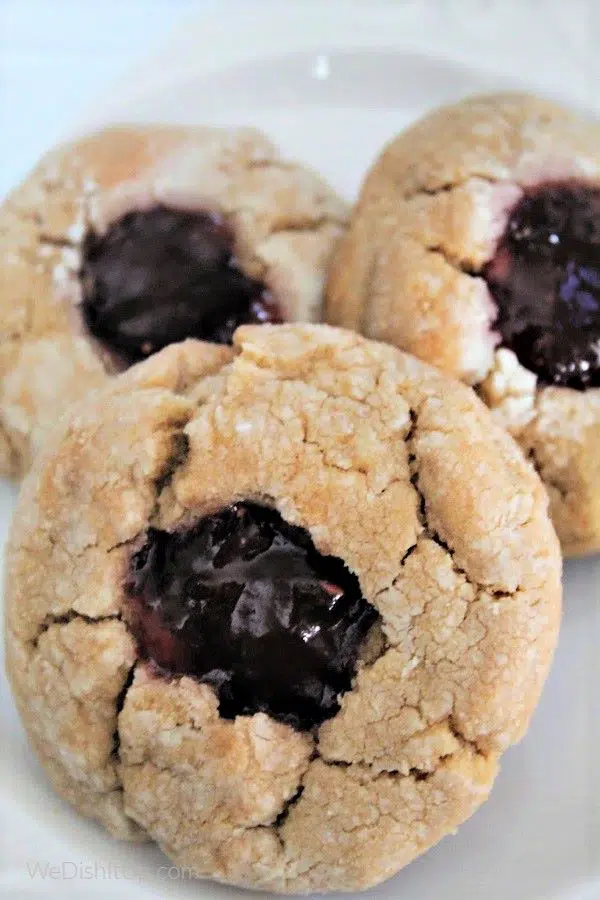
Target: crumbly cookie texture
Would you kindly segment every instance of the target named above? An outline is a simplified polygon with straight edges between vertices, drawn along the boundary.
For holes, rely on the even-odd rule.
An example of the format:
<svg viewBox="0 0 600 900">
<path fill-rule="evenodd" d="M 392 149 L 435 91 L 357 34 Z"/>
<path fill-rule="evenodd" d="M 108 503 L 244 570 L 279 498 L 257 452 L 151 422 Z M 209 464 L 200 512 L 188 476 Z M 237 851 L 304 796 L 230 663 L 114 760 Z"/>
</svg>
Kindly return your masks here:
<svg viewBox="0 0 600 900">
<path fill-rule="evenodd" d="M 78 275 L 83 240 L 89 228 L 100 234 L 114 221 L 130 211 L 161 204 L 184 210 L 203 209 L 223 215 L 234 232 L 236 262 L 249 277 L 260 279 L 276 297 L 287 320 L 320 321 L 324 275 L 333 245 L 342 233 L 347 213 L 344 205 L 315 173 L 283 159 L 268 138 L 251 129 L 186 128 L 133 126 L 112 128 L 65 145 L 47 155 L 26 181 L 11 194 L 0 209 L 0 474 L 21 475 L 29 466 L 47 425 L 52 425 L 68 403 L 82 397 L 88 389 L 100 386 L 113 369 L 112 363 L 85 331 L 80 311 L 81 291 Z"/>
<path fill-rule="evenodd" d="M 538 469 L 550 492 L 552 517 L 567 556 L 600 550 L 600 465 L 596 448 L 600 439 L 600 389 L 592 388 L 579 395 L 573 390 L 538 386 L 536 376 L 507 360 L 507 350 L 496 348 L 500 337 L 492 332 L 496 308 L 481 272 L 494 253 L 506 225 L 508 213 L 529 186 L 556 178 L 577 178 L 600 183 L 600 124 L 578 117 L 549 101 L 518 93 L 480 96 L 434 111 L 387 145 L 366 178 L 347 233 L 335 256 L 327 289 L 326 320 L 391 343 L 478 387 L 500 421 L 513 433 Z"/>
<path fill-rule="evenodd" d="M 496 424 L 474 392 L 397 350 L 324 325 L 268 326 L 239 328 L 232 349 L 189 341 L 165 349 L 76 404 L 48 441 L 24 482 L 8 546 L 6 618 L 8 672 L 25 726 L 58 792 L 121 838 L 154 838 L 176 863 L 219 881 L 289 893 L 367 888 L 389 877 L 458 826 L 489 796 L 501 753 L 524 734 L 546 677 L 557 637 L 560 613 L 560 554 L 542 485 L 512 439 Z M 165 530 L 190 523 L 239 499 L 274 507 L 290 523 L 307 529 L 319 553 L 343 558 L 380 617 L 363 647 L 357 675 L 336 716 L 305 734 L 261 714 L 222 720 L 214 690 L 190 677 L 163 679 L 140 659 L 124 618 L 124 570 L 151 525 Z"/>
</svg>

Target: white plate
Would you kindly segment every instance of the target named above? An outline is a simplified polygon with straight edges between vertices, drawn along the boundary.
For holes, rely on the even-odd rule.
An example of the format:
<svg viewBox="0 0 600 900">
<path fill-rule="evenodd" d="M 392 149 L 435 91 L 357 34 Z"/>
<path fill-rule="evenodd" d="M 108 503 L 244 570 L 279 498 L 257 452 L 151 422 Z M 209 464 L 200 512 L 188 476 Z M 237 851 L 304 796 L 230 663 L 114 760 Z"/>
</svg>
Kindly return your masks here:
<svg viewBox="0 0 600 900">
<path fill-rule="evenodd" d="M 569 5 L 548 0 L 436 2 L 289 2 L 221 3 L 217 12 L 191 23 L 129 77 L 89 107 L 93 112 L 76 130 L 113 119 L 252 124 L 271 132 L 286 151 L 317 166 L 349 197 L 354 195 L 366 166 L 384 141 L 427 108 L 469 92 L 515 83 L 563 95 L 579 105 L 593 106 L 598 70 L 593 34 L 599 35 L 600 15 L 595 0 L 570 0 Z M 508 753 L 491 799 L 465 827 L 371 895 L 406 900 L 598 900 L 600 896 L 600 787 L 597 758 L 600 741 L 600 709 L 598 704 L 600 628 L 600 558 L 567 564 L 565 576 L 565 616 L 558 656 L 531 730 L 520 746 Z M 2 717 L 0 887 L 1 897 L 125 897 L 135 900 L 152 897 L 217 897 L 238 892 L 206 883 L 187 883 L 161 868 L 167 862 L 156 848 L 121 845 L 76 815 L 52 794 L 20 728 L 4 679 L 0 699 Z M 6 529 L 15 491 L 0 485 L 0 541 Z M 58 877 L 33 875 L 36 863 L 64 867 Z"/>
</svg>

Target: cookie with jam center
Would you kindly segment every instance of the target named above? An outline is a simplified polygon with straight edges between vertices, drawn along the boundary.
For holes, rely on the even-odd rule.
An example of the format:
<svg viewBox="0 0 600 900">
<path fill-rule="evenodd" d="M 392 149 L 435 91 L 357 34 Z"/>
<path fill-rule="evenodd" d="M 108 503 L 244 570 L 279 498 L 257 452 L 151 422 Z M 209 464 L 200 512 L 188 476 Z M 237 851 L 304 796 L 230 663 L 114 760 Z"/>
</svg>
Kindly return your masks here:
<svg viewBox="0 0 600 900">
<path fill-rule="evenodd" d="M 26 470 L 48 424 L 52 425 L 64 408 L 106 379 L 173 343 L 189 338 L 227 345 L 238 325 L 321 320 L 324 276 L 332 248 L 344 229 L 346 207 L 316 173 L 285 159 L 264 135 L 252 129 L 189 128 L 160 126 L 112 127 L 70 143 L 50 153 L 0 207 L 0 474 L 20 475 Z"/>
<path fill-rule="evenodd" d="M 500 756 L 525 733 L 547 674 L 557 638 L 561 600 L 559 545 L 548 515 L 546 491 L 515 443 L 471 390 L 399 350 L 326 325 L 265 325 L 238 328 L 231 347 L 190 340 L 165 348 L 80 400 L 50 436 L 23 485 L 7 550 L 6 639 L 8 673 L 29 738 L 58 794 L 120 838 L 155 840 L 180 867 L 221 882 L 286 893 L 367 889 L 391 876 L 460 825 L 483 803 L 491 790 Z"/>
<path fill-rule="evenodd" d="M 600 436 L 600 125 L 545 100 L 520 93 L 479 96 L 435 111 L 394 139 L 383 151 L 364 182 L 347 237 L 339 245 L 328 286 L 326 320 L 395 344 L 474 386 L 497 417 L 517 439 L 540 474 L 550 494 L 553 518 L 567 556 L 600 550 L 600 462 L 596 449 Z"/>
</svg>

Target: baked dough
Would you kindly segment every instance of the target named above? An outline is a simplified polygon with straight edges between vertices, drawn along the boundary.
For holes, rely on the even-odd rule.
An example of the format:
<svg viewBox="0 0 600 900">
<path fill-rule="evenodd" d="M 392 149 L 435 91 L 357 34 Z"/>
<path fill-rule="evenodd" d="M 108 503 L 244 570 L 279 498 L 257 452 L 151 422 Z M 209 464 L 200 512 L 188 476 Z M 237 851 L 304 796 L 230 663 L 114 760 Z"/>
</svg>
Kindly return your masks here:
<svg viewBox="0 0 600 900">
<path fill-rule="evenodd" d="M 517 93 L 479 96 L 436 110 L 395 138 L 383 151 L 366 178 L 347 233 L 336 254 L 327 291 L 326 321 L 393 344 L 476 387 L 499 421 L 515 436 L 549 489 L 552 517 L 567 556 L 600 550 L 600 389 L 594 386 L 582 391 L 545 384 L 520 361 L 512 350 L 502 346 L 494 325 L 497 309 L 483 274 L 487 263 L 493 258 L 513 207 L 528 189 L 544 182 L 577 180 L 600 189 L 600 126 L 543 99 Z"/>
<path fill-rule="evenodd" d="M 264 135 L 252 129 L 184 128 L 160 126 L 114 127 L 64 145 L 46 156 L 23 184 L 10 195 L 0 209 L 0 474 L 21 475 L 29 466 L 47 425 L 52 425 L 65 407 L 124 366 L 91 336 L 83 321 L 81 272 L 84 242 L 90 233 L 104 235 L 113 223 L 130 213 L 148 210 L 159 204 L 175 210 L 208 212 L 223 218 L 233 233 L 235 263 L 245 276 L 260 280 L 276 299 L 283 320 L 320 321 L 324 274 L 333 246 L 343 231 L 347 208 L 319 176 L 300 165 L 286 161 Z"/>
<path fill-rule="evenodd" d="M 540 694 L 556 643 L 560 613 L 560 554 L 541 483 L 514 443 L 472 391 L 395 348 L 326 326 L 269 325 L 238 329 L 232 349 L 190 341 L 169 347 L 83 398 L 53 431 L 22 487 L 7 552 L 6 626 L 8 675 L 31 742 L 59 794 L 118 837 L 155 839 L 176 864 L 223 882 L 287 893 L 365 889 L 391 876 L 466 820 L 489 795 L 502 753 L 523 736 Z M 340 558 L 358 578 L 362 595 L 380 614 L 363 645 L 351 689 L 341 696 L 339 712 L 311 730 L 298 730 L 261 712 L 224 719 L 213 688 L 188 675 L 167 677 L 141 656 L 128 624 L 125 574 L 150 528 L 174 531 L 239 501 L 265 505 L 308 532 L 319 554 Z"/>
</svg>

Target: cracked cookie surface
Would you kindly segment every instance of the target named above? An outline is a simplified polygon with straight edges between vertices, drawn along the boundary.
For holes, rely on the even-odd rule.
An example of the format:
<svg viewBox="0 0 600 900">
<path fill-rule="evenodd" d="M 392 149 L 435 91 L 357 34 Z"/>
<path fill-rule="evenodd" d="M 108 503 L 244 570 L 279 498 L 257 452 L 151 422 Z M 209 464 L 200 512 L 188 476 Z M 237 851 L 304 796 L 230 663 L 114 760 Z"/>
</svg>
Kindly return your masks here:
<svg viewBox="0 0 600 900">
<path fill-rule="evenodd" d="M 253 129 L 186 128 L 158 126 L 110 128 L 65 145 L 47 155 L 26 181 L 4 201 L 0 214 L 0 473 L 18 476 L 26 471 L 45 431 L 68 404 L 104 382 L 107 377 L 169 343 L 189 337 L 229 343 L 235 326 L 248 321 L 320 321 L 324 278 L 332 247 L 345 229 L 346 207 L 318 175 L 300 165 L 284 160 L 268 138 Z"/>
<path fill-rule="evenodd" d="M 600 330 L 600 271 L 596 263 L 600 246 L 600 126 L 550 102 L 516 93 L 475 97 L 435 111 L 404 132 L 386 147 L 365 180 L 347 235 L 336 254 L 327 290 L 326 319 L 405 349 L 475 387 L 501 423 L 510 430 L 540 474 L 549 491 L 552 517 L 567 556 L 600 550 L 600 462 L 596 450 L 600 436 L 599 340 Z"/>
<path fill-rule="evenodd" d="M 542 485 L 515 445 L 472 391 L 395 349 L 324 325 L 267 326 L 239 328 L 232 349 L 190 341 L 167 348 L 85 397 L 50 437 L 24 482 L 8 546 L 6 619 L 8 671 L 23 722 L 58 793 L 120 837 L 154 839 L 176 863 L 223 882 L 289 893 L 367 888 L 388 878 L 467 819 L 490 794 L 500 755 L 524 734 L 548 672 L 560 618 L 560 556 Z M 339 699 L 340 710 L 321 725 L 301 731 L 262 712 L 224 719 L 214 687 L 188 675 L 168 677 L 142 657 L 127 624 L 126 571 L 154 528 L 175 533 L 241 501 L 272 509 L 293 528 L 305 529 L 319 554 L 343 560 L 378 616 L 361 646 L 353 684 Z"/>
</svg>

